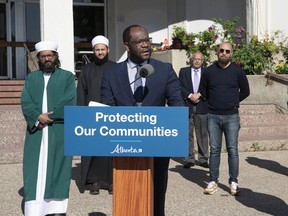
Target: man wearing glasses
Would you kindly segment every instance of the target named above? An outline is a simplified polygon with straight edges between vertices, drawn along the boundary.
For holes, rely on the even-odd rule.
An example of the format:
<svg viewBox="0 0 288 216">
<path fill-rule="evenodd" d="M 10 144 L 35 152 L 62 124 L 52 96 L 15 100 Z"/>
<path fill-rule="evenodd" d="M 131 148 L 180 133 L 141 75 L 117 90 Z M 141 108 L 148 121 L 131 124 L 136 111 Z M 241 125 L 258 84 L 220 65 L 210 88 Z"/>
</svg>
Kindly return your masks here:
<svg viewBox="0 0 288 216">
<path fill-rule="evenodd" d="M 198 165 L 199 165 L 205 168 L 209 168 L 208 160 L 209 156 L 208 141 L 207 113 L 208 110 L 207 101 L 200 100 L 193 102 L 193 96 L 199 92 L 199 86 L 202 74 L 204 69 L 202 66 L 204 62 L 204 55 L 200 52 L 196 52 L 192 54 L 191 62 L 191 66 L 182 68 L 180 69 L 179 76 L 182 86 L 181 92 L 184 99 L 185 103 L 189 108 L 189 146 L 188 157 L 184 161 L 184 168 L 189 168 L 195 165 L 194 146 L 194 129 L 196 135 L 198 151 Z"/>
<path fill-rule="evenodd" d="M 76 104 L 76 92 L 75 79 L 73 73 L 60 68 L 60 63 L 57 50 L 58 46 L 57 43 L 50 41 L 41 41 L 35 45 L 40 70 L 29 73 L 26 78 L 21 97 L 21 101 L 22 111 L 26 121 L 27 125 L 24 149 L 23 167 L 24 197 L 25 202 L 24 211 L 24 216 L 57 215 L 66 215 L 68 204 L 69 191 L 70 187 L 72 158 L 71 156 L 64 156 L 64 106 L 72 106 Z"/>
<path fill-rule="evenodd" d="M 137 25 L 133 25 L 126 28 L 123 33 L 123 42 L 128 54 L 127 60 L 117 64 L 104 71 L 101 88 L 101 98 L 103 103 L 113 106 L 165 106 L 167 102 L 167 106 L 184 106 L 184 105 L 181 95 L 181 86 L 176 74 L 171 64 L 162 62 L 151 58 L 151 44 L 149 38 L 148 32 L 144 27 Z M 154 216 L 165 216 L 165 195 L 167 187 L 168 175 L 169 157 L 154 157 L 154 174 L 153 178 L 154 184 Z M 153 66 L 154 72 L 151 76 L 144 78 L 136 78 L 138 66 L 149 64 Z M 127 163 L 135 163 L 135 157 L 127 158 Z M 141 85 L 136 89 L 136 80 L 141 80 Z"/>
<path fill-rule="evenodd" d="M 210 181 L 204 191 L 205 194 L 214 194 L 218 188 L 218 183 L 220 158 L 222 143 L 222 136 L 224 132 L 226 146 L 228 154 L 229 174 L 230 194 L 234 196 L 238 194 L 239 191 L 238 186 L 239 162 L 238 149 L 238 136 L 240 128 L 239 105 L 241 101 L 248 97 L 250 93 L 249 84 L 245 72 L 237 65 L 231 62 L 233 52 L 231 43 L 227 42 L 223 42 L 219 46 L 217 53 L 218 61 L 206 69 L 202 77 L 200 88 L 200 92 L 197 97 L 208 101 L 208 129 L 210 141 Z"/>
</svg>

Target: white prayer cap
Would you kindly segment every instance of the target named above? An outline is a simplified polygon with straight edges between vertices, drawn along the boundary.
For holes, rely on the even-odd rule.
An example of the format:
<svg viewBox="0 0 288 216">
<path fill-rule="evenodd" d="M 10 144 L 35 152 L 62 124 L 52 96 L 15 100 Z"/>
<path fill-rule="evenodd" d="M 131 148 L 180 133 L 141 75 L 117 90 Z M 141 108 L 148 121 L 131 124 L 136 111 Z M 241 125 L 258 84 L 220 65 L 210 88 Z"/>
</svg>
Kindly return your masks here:
<svg viewBox="0 0 288 216">
<path fill-rule="evenodd" d="M 92 47 L 93 47 L 98 44 L 103 44 L 107 46 L 108 48 L 109 46 L 109 40 L 105 37 L 101 35 L 97 35 L 99 36 L 94 37 L 92 41 L 91 40 Z"/>
<path fill-rule="evenodd" d="M 38 42 L 35 46 L 35 48 L 37 52 L 38 53 L 45 50 L 49 50 L 57 52 L 58 46 L 59 45 L 55 42 L 51 41 L 40 41 L 42 42 Z"/>
</svg>

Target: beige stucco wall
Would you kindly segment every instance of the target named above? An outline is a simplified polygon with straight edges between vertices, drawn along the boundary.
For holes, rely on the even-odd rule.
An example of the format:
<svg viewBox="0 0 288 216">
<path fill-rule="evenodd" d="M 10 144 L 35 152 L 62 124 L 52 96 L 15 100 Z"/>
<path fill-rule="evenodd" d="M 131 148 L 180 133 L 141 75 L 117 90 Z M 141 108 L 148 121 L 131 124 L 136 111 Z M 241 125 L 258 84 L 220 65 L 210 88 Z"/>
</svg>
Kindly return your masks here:
<svg viewBox="0 0 288 216">
<path fill-rule="evenodd" d="M 264 75 L 247 75 L 248 79 L 250 88 L 250 96 L 241 103 L 246 104 L 275 104 L 287 110 L 288 110 L 287 101 L 288 103 L 288 86 L 275 81 L 270 80 L 269 79 L 267 83 L 267 77 L 266 79 Z"/>
<path fill-rule="evenodd" d="M 189 30 L 202 29 L 203 27 L 207 28 L 206 21 L 212 18 L 221 18 L 224 20 L 230 20 L 237 16 L 241 17 L 239 23 L 243 28 L 247 26 L 249 33 L 262 35 L 273 32 L 276 30 L 282 30 L 287 34 L 287 26 L 285 21 L 288 15 L 285 11 L 287 7 L 287 1 L 281 0 L 245 0 L 238 1 L 220 0 L 219 1 L 205 0 L 200 1 L 194 0 L 172 1 L 174 0 L 160 0 L 158 1 L 148 0 L 139 8 L 139 2 L 126 0 L 110 0 L 106 1 L 107 9 L 107 33 L 110 40 L 110 57 L 112 60 L 119 61 L 126 59 L 126 55 L 122 40 L 122 33 L 125 28 L 132 24 L 140 24 L 147 28 L 152 39 L 153 43 L 159 43 L 168 37 L 170 45 L 172 30 L 174 25 L 181 23 Z M 73 29 L 73 1 L 69 0 L 48 0 L 50 1 L 40 0 L 41 10 L 41 35 L 44 40 L 57 40 L 61 46 L 59 51 L 62 59 L 63 68 L 70 70 L 74 70 Z M 177 64 L 174 69 L 178 71 Z M 215 10 L 217 5 L 222 5 Z M 197 25 L 192 24 L 197 20 Z M 65 7 L 65 13 L 62 12 Z"/>
<path fill-rule="evenodd" d="M 153 52 L 151 56 L 151 57 L 159 60 L 165 62 L 172 63 L 173 67 L 173 68 L 177 74 L 178 75 L 180 68 L 188 66 L 187 65 L 186 63 L 188 59 L 187 58 L 186 52 L 185 50 L 181 50 L 173 49 L 171 50 L 164 51 L 158 52 Z"/>
</svg>

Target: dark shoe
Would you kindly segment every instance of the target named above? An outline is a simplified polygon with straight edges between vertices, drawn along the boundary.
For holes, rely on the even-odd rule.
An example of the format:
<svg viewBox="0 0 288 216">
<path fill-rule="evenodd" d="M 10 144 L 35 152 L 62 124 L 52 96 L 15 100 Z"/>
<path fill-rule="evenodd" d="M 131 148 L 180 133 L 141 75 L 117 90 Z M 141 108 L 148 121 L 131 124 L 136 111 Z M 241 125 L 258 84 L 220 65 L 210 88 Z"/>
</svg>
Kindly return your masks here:
<svg viewBox="0 0 288 216">
<path fill-rule="evenodd" d="M 205 168 L 209 168 L 209 166 L 208 162 L 202 162 L 204 163 L 199 163 L 199 166 L 201 166 Z"/>
<path fill-rule="evenodd" d="M 196 164 L 192 162 L 188 162 L 182 166 L 185 168 L 189 168 L 195 165 Z"/>
<path fill-rule="evenodd" d="M 113 184 L 110 184 L 108 190 L 108 194 L 113 195 Z"/>
<path fill-rule="evenodd" d="M 92 187 L 90 189 L 90 194 L 92 195 L 96 195 L 100 194 L 100 190 L 99 192 L 100 189 L 100 185 L 97 183 L 93 183 Z"/>
</svg>

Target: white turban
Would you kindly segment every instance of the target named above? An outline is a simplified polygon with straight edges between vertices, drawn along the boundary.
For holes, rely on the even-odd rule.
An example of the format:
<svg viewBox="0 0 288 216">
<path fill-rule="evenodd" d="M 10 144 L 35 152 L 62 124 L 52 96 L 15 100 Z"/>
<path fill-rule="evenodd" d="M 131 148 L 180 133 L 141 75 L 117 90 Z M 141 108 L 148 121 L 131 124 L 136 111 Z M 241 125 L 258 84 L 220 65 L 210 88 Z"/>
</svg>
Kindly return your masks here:
<svg viewBox="0 0 288 216">
<path fill-rule="evenodd" d="M 97 35 L 99 36 L 94 37 L 92 41 L 91 40 L 92 47 L 93 47 L 98 44 L 103 44 L 107 46 L 108 48 L 109 46 L 109 40 L 105 37 L 101 35 Z"/>
<path fill-rule="evenodd" d="M 35 46 L 35 48 L 37 52 L 38 53 L 45 50 L 49 50 L 57 52 L 58 46 L 59 45 L 55 42 L 51 41 L 40 41 L 42 42 L 38 42 Z"/>
</svg>

